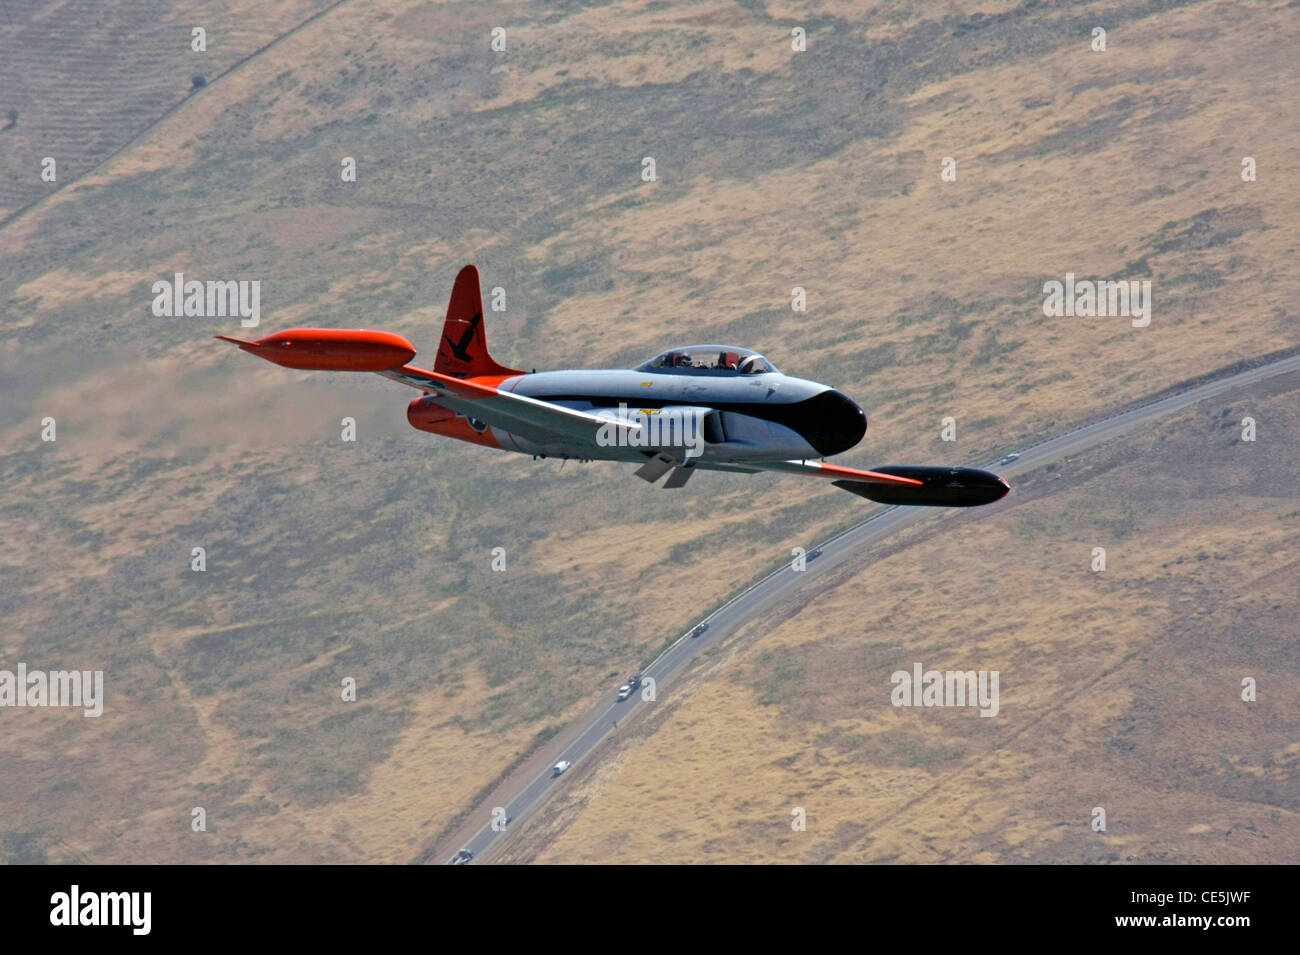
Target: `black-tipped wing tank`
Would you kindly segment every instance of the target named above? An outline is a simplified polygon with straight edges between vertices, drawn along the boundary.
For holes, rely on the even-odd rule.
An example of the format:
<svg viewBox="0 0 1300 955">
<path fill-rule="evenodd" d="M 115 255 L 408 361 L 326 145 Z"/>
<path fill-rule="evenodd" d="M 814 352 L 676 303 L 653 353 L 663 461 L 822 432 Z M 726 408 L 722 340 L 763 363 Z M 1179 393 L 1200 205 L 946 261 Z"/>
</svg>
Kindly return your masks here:
<svg viewBox="0 0 1300 955">
<path fill-rule="evenodd" d="M 999 500 L 1008 492 L 1009 487 L 1001 477 L 991 472 L 975 468 L 898 465 L 887 465 L 874 468 L 878 472 L 921 482 L 919 486 L 880 485 L 848 480 L 835 480 L 834 485 L 879 503 L 918 506 L 966 507 L 983 505 Z"/>
</svg>

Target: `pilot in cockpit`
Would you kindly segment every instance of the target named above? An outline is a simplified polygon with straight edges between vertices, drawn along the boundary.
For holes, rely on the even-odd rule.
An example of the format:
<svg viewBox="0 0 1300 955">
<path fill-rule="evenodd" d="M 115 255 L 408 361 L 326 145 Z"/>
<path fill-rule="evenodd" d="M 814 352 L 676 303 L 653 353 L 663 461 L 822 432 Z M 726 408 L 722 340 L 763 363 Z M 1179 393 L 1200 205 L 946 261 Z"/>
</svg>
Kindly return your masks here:
<svg viewBox="0 0 1300 955">
<path fill-rule="evenodd" d="M 686 348 L 678 348 L 663 352 L 638 368 L 643 369 L 660 369 L 721 372 L 743 375 L 753 375 L 776 371 L 762 356 L 745 349 L 724 348 L 716 352 L 712 350 L 715 346 L 693 346 Z"/>
</svg>

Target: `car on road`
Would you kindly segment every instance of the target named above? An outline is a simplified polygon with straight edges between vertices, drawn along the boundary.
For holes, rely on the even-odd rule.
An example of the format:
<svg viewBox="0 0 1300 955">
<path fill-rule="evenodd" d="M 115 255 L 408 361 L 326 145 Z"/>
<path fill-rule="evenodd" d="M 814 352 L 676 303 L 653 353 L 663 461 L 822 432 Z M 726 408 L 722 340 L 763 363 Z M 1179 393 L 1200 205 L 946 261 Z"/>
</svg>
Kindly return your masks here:
<svg viewBox="0 0 1300 955">
<path fill-rule="evenodd" d="M 451 865 L 462 865 L 469 864 L 472 860 L 474 856 L 472 851 L 462 849 L 455 855 L 451 861 Z"/>
<path fill-rule="evenodd" d="M 642 677 L 638 674 L 629 677 L 627 681 L 627 686 L 634 691 L 642 685 Z"/>
<path fill-rule="evenodd" d="M 1001 458 L 999 462 L 1000 465 L 1006 465 L 1012 463 L 1020 458 L 1020 454 L 1016 452 L 1012 452 Z"/>
<path fill-rule="evenodd" d="M 810 561 L 822 555 L 822 548 L 815 548 L 807 554 L 807 560 Z"/>
<path fill-rule="evenodd" d="M 624 684 L 618 689 L 617 700 L 620 702 L 626 700 L 631 695 L 633 688 L 628 684 Z"/>
<path fill-rule="evenodd" d="M 694 638 L 698 637 L 708 630 L 709 624 L 706 622 L 699 624 L 692 632 L 690 637 Z"/>
<path fill-rule="evenodd" d="M 570 761 L 562 760 L 552 766 L 552 772 L 553 778 L 562 775 L 571 765 Z"/>
</svg>

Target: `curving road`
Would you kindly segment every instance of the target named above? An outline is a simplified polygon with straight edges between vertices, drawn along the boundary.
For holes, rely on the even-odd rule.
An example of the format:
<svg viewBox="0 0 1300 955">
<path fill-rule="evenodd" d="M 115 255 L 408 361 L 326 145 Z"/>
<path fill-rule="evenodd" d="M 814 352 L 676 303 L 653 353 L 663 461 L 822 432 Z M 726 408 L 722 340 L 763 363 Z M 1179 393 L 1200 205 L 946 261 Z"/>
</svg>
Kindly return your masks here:
<svg viewBox="0 0 1300 955">
<path fill-rule="evenodd" d="M 808 579 L 843 563 L 858 550 L 935 514 L 933 509 L 890 506 L 880 510 L 820 545 L 821 553 L 802 574 L 794 572 L 788 563 L 760 579 L 705 618 L 710 627 L 700 637 L 692 638 L 689 630 L 643 670 L 643 676 L 655 678 L 657 695 L 673 675 L 698 653 L 760 615 L 801 587 Z M 1019 459 L 1000 471 L 1008 476 L 1029 471 L 1112 438 L 1136 426 L 1239 387 L 1290 372 L 1300 372 L 1300 353 L 1143 403 L 1024 448 Z M 613 688 L 608 690 L 608 705 L 598 706 L 560 737 L 548 757 L 548 766 L 564 759 L 575 766 L 613 732 L 615 720 L 625 720 L 646 704 L 638 692 L 622 703 L 615 702 Z M 496 830 L 489 820 L 462 847 L 477 856 L 500 843 L 521 817 L 562 785 L 565 776 L 555 777 L 549 768 L 531 780 L 503 804 L 511 825 Z"/>
</svg>

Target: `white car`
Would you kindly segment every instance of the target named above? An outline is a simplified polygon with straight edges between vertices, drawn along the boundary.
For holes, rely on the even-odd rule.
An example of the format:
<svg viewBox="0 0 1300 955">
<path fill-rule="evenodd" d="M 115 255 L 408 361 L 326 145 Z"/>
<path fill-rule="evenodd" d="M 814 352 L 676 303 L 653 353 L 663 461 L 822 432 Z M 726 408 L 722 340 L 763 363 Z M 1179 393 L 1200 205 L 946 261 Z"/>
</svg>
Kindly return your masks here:
<svg viewBox="0 0 1300 955">
<path fill-rule="evenodd" d="M 1012 452 L 1000 459 L 999 464 L 1004 465 L 1012 463 L 1020 458 L 1020 453 Z"/>
<path fill-rule="evenodd" d="M 561 760 L 552 767 L 553 777 L 557 777 L 561 775 L 569 768 L 571 764 L 569 761 Z"/>
<path fill-rule="evenodd" d="M 617 698 L 619 702 L 626 700 L 631 694 L 632 688 L 629 684 L 625 684 L 619 687 Z"/>
</svg>

